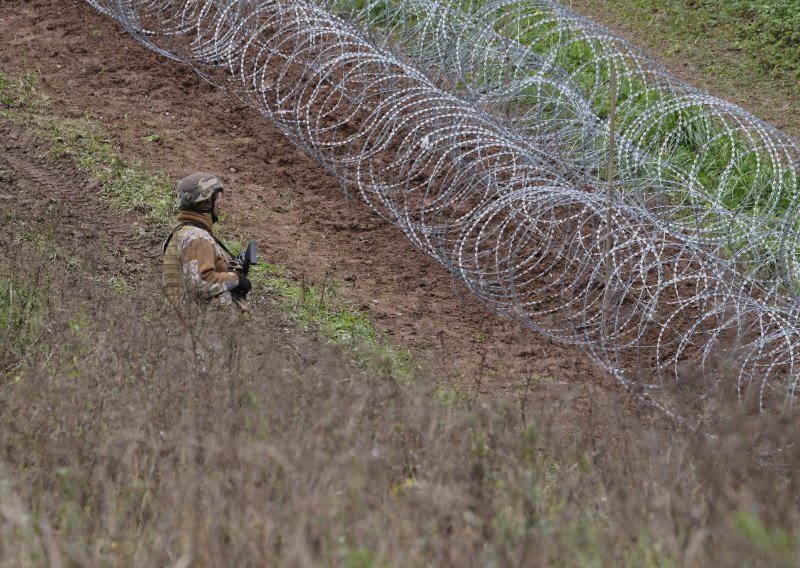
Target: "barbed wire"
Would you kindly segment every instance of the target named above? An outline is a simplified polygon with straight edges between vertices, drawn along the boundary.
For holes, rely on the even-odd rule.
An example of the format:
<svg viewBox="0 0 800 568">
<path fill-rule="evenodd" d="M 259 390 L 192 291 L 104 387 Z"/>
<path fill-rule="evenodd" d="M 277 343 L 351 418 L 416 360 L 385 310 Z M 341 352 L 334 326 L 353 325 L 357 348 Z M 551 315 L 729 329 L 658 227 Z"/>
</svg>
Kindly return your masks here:
<svg viewBox="0 0 800 568">
<path fill-rule="evenodd" d="M 159 53 L 192 66 L 199 74 L 262 113 L 338 178 L 347 191 L 356 191 L 371 207 L 452 272 L 489 310 L 519 321 L 557 341 L 580 346 L 639 397 L 674 415 L 669 396 L 661 394 L 678 384 L 699 402 L 731 386 L 738 394 L 755 392 L 761 408 L 793 399 L 797 378 L 798 323 L 797 178 L 799 150 L 795 141 L 737 107 L 683 85 L 622 40 L 550 1 L 436 2 L 429 0 L 330 0 L 325 6 L 298 0 L 86 0 L 121 23 L 135 38 Z M 610 147 L 610 116 L 617 112 L 616 146 Z M 603 180 L 612 150 L 613 193 Z M 612 77 L 618 77 L 616 104 L 611 105 Z"/>
<path fill-rule="evenodd" d="M 443 69 L 456 80 L 449 89 L 473 101 L 504 123 L 522 131 L 536 146 L 549 149 L 576 171 L 584 172 L 593 186 L 603 182 L 607 160 L 611 69 L 618 75 L 616 172 L 625 200 L 636 200 L 688 238 L 713 247 L 718 255 L 736 259 L 759 279 L 785 288 L 797 296 L 797 208 L 800 149 L 795 140 L 732 104 L 691 88 L 645 57 L 637 48 L 552 1 L 506 0 L 498 1 L 364 0 L 357 11 L 338 0 L 329 0 L 328 6 L 371 33 L 376 42 L 427 62 L 425 68 Z"/>
</svg>

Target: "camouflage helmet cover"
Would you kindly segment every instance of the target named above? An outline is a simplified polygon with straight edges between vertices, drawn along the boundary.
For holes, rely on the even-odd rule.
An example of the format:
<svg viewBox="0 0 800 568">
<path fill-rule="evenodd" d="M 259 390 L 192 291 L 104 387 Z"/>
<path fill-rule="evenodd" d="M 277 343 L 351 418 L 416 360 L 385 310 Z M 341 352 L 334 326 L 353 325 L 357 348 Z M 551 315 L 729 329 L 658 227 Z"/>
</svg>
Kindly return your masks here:
<svg viewBox="0 0 800 568">
<path fill-rule="evenodd" d="M 176 187 L 176 205 L 179 210 L 193 210 L 206 212 L 210 212 L 213 208 L 214 198 L 216 194 L 223 191 L 223 186 L 220 180 L 213 174 L 201 172 L 197 172 L 186 177 L 179 181 Z"/>
</svg>

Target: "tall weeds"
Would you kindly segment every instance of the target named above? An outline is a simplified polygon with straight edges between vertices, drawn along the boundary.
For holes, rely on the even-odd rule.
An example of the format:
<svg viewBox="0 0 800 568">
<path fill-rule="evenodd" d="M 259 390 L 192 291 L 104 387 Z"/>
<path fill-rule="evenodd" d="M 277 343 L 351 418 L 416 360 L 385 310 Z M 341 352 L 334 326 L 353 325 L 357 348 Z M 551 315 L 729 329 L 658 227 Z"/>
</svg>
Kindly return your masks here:
<svg viewBox="0 0 800 568">
<path fill-rule="evenodd" d="M 603 398 L 584 385 L 530 384 L 500 400 L 468 397 L 448 384 L 446 369 L 432 365 L 427 375 L 414 379 L 358 370 L 337 352 L 269 322 L 221 318 L 218 314 L 179 314 L 160 304 L 156 290 L 138 287 L 124 302 L 87 268 L 69 270 L 23 248 L 8 251 L 2 312 L 24 308 L 25 318 L 3 319 L 0 406 L 0 566 L 357 566 L 674 565 L 793 564 L 798 552 L 797 421 L 788 413 L 748 418 L 741 403 L 721 402 L 708 419 L 725 420 L 724 435 L 712 438 L 668 425 L 644 426 L 625 401 Z M 9 302 L 9 284 L 27 293 Z M 589 389 L 590 407 L 575 404 Z M 765 450 L 749 453 L 760 439 Z"/>
</svg>

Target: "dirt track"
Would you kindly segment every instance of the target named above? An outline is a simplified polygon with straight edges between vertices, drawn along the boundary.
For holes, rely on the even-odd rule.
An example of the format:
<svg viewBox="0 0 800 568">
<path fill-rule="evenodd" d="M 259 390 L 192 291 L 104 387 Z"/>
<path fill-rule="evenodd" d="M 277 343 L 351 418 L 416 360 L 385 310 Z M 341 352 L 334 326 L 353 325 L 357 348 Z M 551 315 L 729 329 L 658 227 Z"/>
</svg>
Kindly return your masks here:
<svg viewBox="0 0 800 568">
<path fill-rule="evenodd" d="M 218 172 L 226 185 L 226 235 L 257 239 L 264 260 L 285 265 L 294 276 L 319 284 L 327 277 L 345 282 L 338 299 L 365 311 L 378 329 L 384 330 L 397 346 L 410 348 L 421 361 L 430 358 L 444 362 L 461 388 L 514 395 L 529 376 L 545 391 L 557 396 L 557 385 L 576 382 L 585 387 L 573 403 L 586 408 L 598 394 L 624 396 L 624 390 L 595 366 L 580 350 L 557 345 L 516 324 L 494 316 L 453 284 L 446 270 L 411 245 L 399 230 L 381 221 L 360 201 L 347 199 L 333 178 L 254 111 L 230 100 L 183 67 L 159 57 L 135 42 L 118 26 L 79 1 L 39 0 L 16 4 L 0 13 L 0 69 L 13 76 L 35 68 L 41 75 L 41 89 L 52 98 L 52 112 L 69 116 L 87 116 L 104 124 L 126 158 L 141 159 L 147 168 L 176 179 L 196 170 Z M 78 205 L 70 208 L 72 231 L 82 233 L 84 246 L 107 239 L 134 252 L 145 278 L 159 279 L 158 238 L 137 237 L 136 218 L 115 213 L 104 207 Z M 76 172 L 53 174 L 53 164 L 24 156 L 33 150 L 10 143 L 5 124 L 2 134 L 7 161 L 55 200 L 81 204 L 88 185 Z M 71 193 L 58 190 L 69 183 L 53 176 L 71 175 Z M 150 134 L 159 134 L 158 144 L 143 141 Z M 80 246 L 78 237 L 69 245 Z"/>
</svg>

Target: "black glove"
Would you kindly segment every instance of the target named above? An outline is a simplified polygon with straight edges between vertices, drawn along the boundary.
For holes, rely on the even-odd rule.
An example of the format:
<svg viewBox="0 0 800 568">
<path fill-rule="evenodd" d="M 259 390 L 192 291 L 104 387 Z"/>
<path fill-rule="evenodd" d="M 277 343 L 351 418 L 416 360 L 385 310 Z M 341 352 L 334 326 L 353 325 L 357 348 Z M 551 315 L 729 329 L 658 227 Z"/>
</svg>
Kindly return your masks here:
<svg viewBox="0 0 800 568">
<path fill-rule="evenodd" d="M 235 295 L 242 296 L 246 296 L 250 292 L 252 288 L 252 284 L 248 277 L 241 273 L 237 273 L 239 280 L 237 286 L 230 291 Z"/>
<path fill-rule="evenodd" d="M 233 258 L 227 262 L 227 267 L 228 271 L 233 272 L 241 273 L 244 269 L 242 262 L 237 258 Z"/>
</svg>

